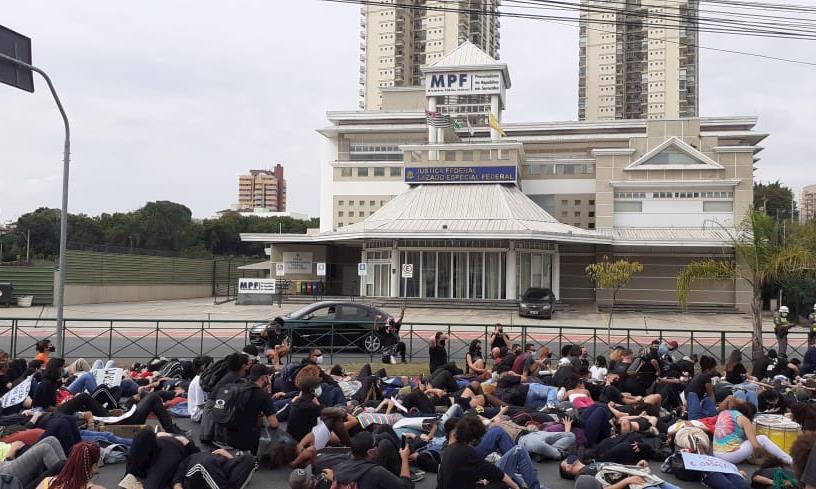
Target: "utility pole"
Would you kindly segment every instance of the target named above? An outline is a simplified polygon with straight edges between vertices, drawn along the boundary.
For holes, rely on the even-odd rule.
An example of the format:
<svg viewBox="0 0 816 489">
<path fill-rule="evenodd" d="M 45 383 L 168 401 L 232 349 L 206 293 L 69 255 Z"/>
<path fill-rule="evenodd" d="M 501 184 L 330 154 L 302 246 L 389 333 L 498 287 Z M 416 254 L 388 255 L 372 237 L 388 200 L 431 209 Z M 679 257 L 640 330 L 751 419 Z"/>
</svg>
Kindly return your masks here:
<svg viewBox="0 0 816 489">
<path fill-rule="evenodd" d="M 30 264 L 30 230 L 31 229 L 27 230 L 26 245 L 26 264 Z"/>
<path fill-rule="evenodd" d="M 64 293 L 65 271 L 65 257 L 67 238 L 67 224 L 68 191 L 70 156 L 70 126 L 66 113 L 50 78 L 44 70 L 31 65 L 31 42 L 29 38 L 4 27 L 0 26 L 0 38 L 6 43 L 0 43 L 0 49 L 10 46 L 9 55 L 0 51 L 0 67 L 13 67 L 13 75 L 7 78 L 0 76 L 0 81 L 20 89 L 30 92 L 34 91 L 32 71 L 38 73 L 45 81 L 54 99 L 62 119 L 64 127 L 63 172 L 60 226 L 59 261 L 58 280 L 55 300 L 57 327 L 54 341 L 57 357 L 64 357 Z"/>
</svg>

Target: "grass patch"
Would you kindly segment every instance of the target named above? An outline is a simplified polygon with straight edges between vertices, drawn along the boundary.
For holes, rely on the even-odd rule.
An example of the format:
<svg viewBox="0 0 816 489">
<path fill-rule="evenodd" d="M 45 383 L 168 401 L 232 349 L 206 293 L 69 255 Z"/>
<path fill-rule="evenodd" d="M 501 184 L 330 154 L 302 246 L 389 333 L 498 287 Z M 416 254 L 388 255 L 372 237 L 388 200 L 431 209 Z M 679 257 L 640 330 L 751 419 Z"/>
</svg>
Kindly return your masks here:
<svg viewBox="0 0 816 489">
<path fill-rule="evenodd" d="M 428 374 L 428 362 L 401 364 L 403 363 L 391 364 L 386 364 L 379 362 L 370 362 L 371 368 L 373 373 L 382 368 L 385 369 L 389 376 L 417 376 L 421 374 Z M 360 361 L 359 363 L 345 363 L 341 364 L 346 373 L 353 374 L 357 374 L 365 363 Z M 323 367 L 328 368 L 325 364 Z"/>
</svg>

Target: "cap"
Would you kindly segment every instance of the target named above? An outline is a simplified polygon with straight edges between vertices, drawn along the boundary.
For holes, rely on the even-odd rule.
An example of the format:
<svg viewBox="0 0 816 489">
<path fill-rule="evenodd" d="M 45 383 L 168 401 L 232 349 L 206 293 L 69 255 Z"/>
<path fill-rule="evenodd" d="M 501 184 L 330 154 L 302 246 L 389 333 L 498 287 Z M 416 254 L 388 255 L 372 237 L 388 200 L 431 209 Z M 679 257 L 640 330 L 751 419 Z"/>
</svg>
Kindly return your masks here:
<svg viewBox="0 0 816 489">
<path fill-rule="evenodd" d="M 667 342 L 668 346 L 669 346 L 673 349 L 677 349 L 679 346 L 678 342 L 675 340 L 671 340 Z"/>
<path fill-rule="evenodd" d="M 315 478 L 312 472 L 310 465 L 303 469 L 296 469 L 291 472 L 289 478 L 289 486 L 293 489 L 310 489 Z"/>
</svg>

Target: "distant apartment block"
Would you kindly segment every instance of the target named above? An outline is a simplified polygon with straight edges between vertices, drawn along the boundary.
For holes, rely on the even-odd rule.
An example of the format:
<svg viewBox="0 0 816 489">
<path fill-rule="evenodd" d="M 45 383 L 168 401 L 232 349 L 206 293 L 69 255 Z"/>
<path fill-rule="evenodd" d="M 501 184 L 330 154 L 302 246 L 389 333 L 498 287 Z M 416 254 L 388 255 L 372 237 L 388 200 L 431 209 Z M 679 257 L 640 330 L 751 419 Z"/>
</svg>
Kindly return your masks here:
<svg viewBox="0 0 816 489">
<path fill-rule="evenodd" d="M 278 163 L 273 170 L 250 170 L 249 175 L 240 175 L 239 180 L 238 202 L 237 207 L 241 209 L 264 209 L 274 212 L 284 212 L 286 208 L 286 181 L 284 177 L 284 167 Z"/>
<path fill-rule="evenodd" d="M 801 191 L 799 203 L 799 218 L 801 223 L 806 223 L 816 218 L 816 184 L 812 185 L 806 186 Z"/>
<path fill-rule="evenodd" d="M 455 3 L 458 11 L 451 11 L 451 2 L 444 0 L 401 0 L 400 4 L 405 6 L 368 5 L 361 7 L 360 56 L 360 108 L 366 110 L 380 110 L 383 106 L 381 89 L 416 86 L 422 85 L 424 81 L 420 68 L 438 61 L 465 41 L 469 41 L 494 58 L 499 59 L 500 31 L 500 21 L 498 16 L 489 14 L 496 13 L 501 0 L 460 0 Z"/>
</svg>

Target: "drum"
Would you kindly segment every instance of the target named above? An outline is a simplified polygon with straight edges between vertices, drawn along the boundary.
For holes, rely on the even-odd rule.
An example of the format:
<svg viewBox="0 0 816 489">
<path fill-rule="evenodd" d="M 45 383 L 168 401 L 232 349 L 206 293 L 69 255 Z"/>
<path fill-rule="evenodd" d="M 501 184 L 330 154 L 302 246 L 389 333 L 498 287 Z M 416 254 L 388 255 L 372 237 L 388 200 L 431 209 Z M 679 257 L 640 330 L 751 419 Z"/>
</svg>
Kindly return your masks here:
<svg viewBox="0 0 816 489">
<path fill-rule="evenodd" d="M 754 426 L 756 435 L 765 435 L 786 453 L 790 453 L 790 449 L 802 430 L 799 424 L 789 419 L 782 415 L 766 414 L 760 414 L 755 417 L 754 422 Z"/>
</svg>

